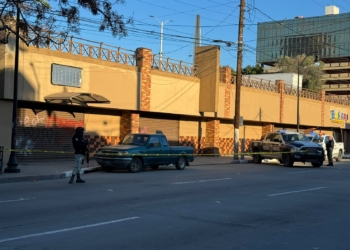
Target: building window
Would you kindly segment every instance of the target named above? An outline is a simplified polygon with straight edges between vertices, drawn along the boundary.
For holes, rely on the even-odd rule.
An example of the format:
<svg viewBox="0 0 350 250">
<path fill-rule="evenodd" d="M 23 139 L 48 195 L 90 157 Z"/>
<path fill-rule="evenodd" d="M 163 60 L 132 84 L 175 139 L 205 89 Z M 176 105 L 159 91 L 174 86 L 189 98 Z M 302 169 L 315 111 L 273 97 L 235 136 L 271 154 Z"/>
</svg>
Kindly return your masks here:
<svg viewBox="0 0 350 250">
<path fill-rule="evenodd" d="M 83 69 L 74 67 L 56 64 L 52 64 L 51 76 L 51 80 L 52 84 L 56 85 L 60 85 L 74 87 L 81 87 L 82 77 L 82 70 Z"/>
</svg>

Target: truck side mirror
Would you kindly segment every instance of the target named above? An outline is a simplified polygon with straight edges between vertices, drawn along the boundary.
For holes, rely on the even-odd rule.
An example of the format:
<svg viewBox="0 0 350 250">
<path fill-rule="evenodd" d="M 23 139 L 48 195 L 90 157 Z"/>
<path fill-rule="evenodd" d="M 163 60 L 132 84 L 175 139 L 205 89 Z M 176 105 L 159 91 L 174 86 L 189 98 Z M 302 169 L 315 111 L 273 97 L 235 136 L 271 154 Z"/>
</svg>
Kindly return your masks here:
<svg viewBox="0 0 350 250">
<path fill-rule="evenodd" d="M 149 143 L 148 146 L 148 148 L 154 147 L 154 143 Z"/>
</svg>

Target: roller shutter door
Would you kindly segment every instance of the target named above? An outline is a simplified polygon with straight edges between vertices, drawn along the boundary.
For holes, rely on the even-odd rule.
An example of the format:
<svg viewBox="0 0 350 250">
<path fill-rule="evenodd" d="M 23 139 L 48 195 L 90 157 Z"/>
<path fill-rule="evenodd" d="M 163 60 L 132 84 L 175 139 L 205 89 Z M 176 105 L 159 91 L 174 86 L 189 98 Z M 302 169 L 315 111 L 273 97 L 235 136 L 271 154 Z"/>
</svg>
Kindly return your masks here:
<svg viewBox="0 0 350 250">
<path fill-rule="evenodd" d="M 84 114 L 78 113 L 70 114 L 72 113 L 57 111 L 43 111 L 36 114 L 30 109 L 19 109 L 16 136 L 16 149 L 25 151 L 16 153 L 18 162 L 61 159 L 72 159 L 74 150 L 72 144 L 72 137 L 75 132 L 75 128 L 79 126 L 84 127 Z"/>
<path fill-rule="evenodd" d="M 170 145 L 173 146 L 178 146 L 179 144 L 179 120 L 152 118 L 150 118 L 140 117 L 140 130 L 139 128 L 140 133 L 156 133 L 157 130 L 161 130 L 168 140 Z"/>
</svg>

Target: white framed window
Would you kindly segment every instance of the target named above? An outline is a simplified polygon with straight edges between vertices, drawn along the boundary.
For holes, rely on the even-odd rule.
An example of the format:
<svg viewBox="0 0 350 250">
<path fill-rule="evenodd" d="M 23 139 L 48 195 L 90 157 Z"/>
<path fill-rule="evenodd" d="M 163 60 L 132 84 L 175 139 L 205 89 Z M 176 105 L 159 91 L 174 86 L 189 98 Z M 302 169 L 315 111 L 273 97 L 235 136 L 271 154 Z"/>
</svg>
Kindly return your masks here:
<svg viewBox="0 0 350 250">
<path fill-rule="evenodd" d="M 69 66 L 57 64 L 52 64 L 51 71 L 51 83 L 55 85 L 60 85 L 80 88 L 82 83 L 82 68 L 80 68 Z"/>
</svg>

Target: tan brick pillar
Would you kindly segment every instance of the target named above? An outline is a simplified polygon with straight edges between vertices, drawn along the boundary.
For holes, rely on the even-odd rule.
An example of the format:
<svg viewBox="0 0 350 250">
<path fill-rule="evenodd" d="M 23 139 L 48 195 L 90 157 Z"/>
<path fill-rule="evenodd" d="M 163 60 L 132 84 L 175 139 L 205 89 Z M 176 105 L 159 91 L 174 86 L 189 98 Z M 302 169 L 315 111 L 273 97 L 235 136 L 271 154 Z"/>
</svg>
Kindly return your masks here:
<svg viewBox="0 0 350 250">
<path fill-rule="evenodd" d="M 124 111 L 121 116 L 120 123 L 120 139 L 122 140 L 127 134 L 132 133 L 138 133 L 139 131 L 139 114 L 130 112 L 128 111 Z"/>
<path fill-rule="evenodd" d="M 220 76 L 221 82 L 225 83 L 225 93 L 224 112 L 224 116 L 225 118 L 229 118 L 230 116 L 230 106 L 231 84 L 232 75 L 231 72 L 231 68 L 229 67 L 221 67 Z"/>
<path fill-rule="evenodd" d="M 204 154 L 215 155 L 221 154 L 220 153 L 220 149 L 219 151 L 220 143 L 220 133 L 219 135 L 220 129 L 220 121 L 218 120 L 208 120 L 206 123 L 206 143 L 204 151 Z"/>
<path fill-rule="evenodd" d="M 266 125 L 262 127 L 262 135 L 264 135 L 270 132 L 273 132 L 274 130 L 274 125 L 272 124 L 268 124 L 270 125 Z"/>
<path fill-rule="evenodd" d="M 321 90 L 319 93 L 319 99 L 321 102 L 321 126 L 324 126 L 325 118 L 325 102 L 326 100 L 325 96 L 326 98 L 325 90 Z"/>
<path fill-rule="evenodd" d="M 276 80 L 276 83 L 277 91 L 280 95 L 280 103 L 279 107 L 280 109 L 279 115 L 279 119 L 280 123 L 283 123 L 284 107 L 284 98 L 285 86 L 285 82 L 282 80 Z"/>
<path fill-rule="evenodd" d="M 140 110 L 145 111 L 150 111 L 151 89 L 151 76 L 152 56 L 152 52 L 150 49 L 142 48 L 137 48 L 136 53 L 136 65 L 139 69 L 140 79 L 139 85 L 140 83 Z"/>
</svg>

